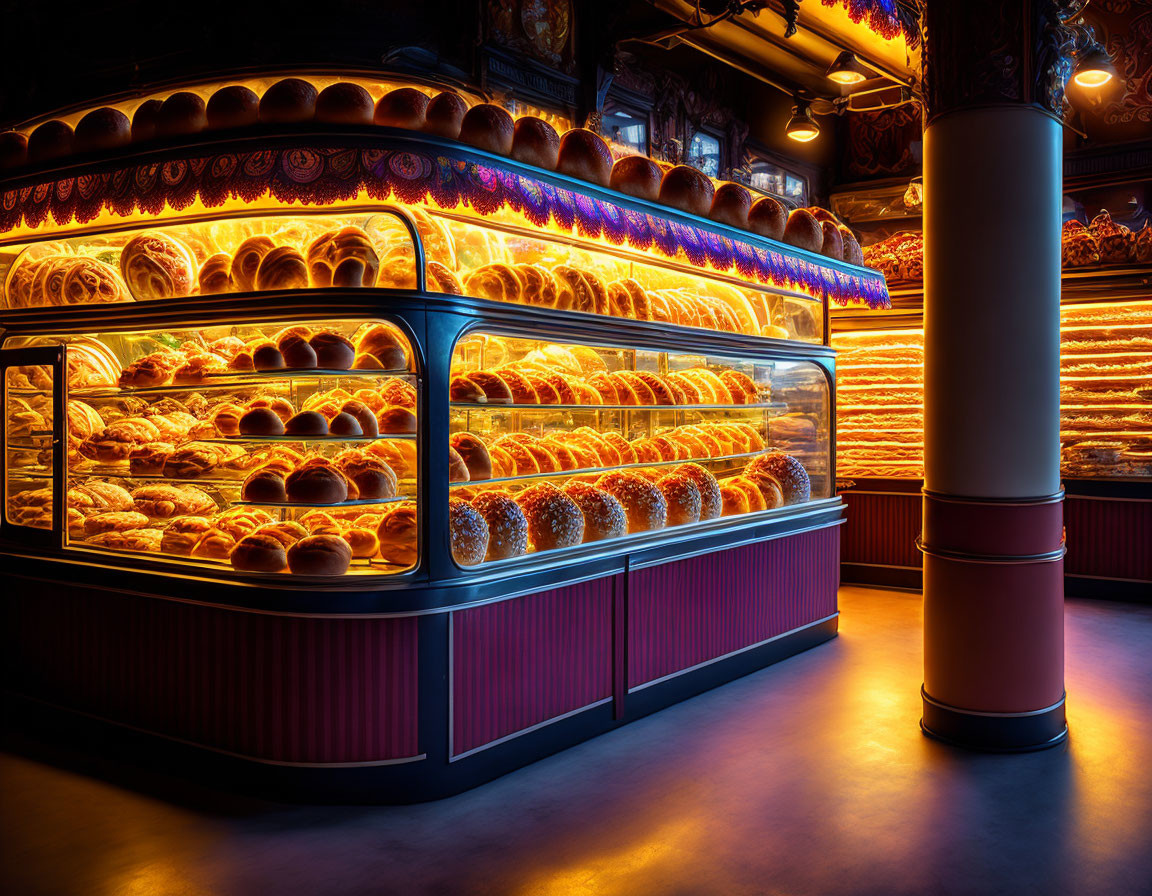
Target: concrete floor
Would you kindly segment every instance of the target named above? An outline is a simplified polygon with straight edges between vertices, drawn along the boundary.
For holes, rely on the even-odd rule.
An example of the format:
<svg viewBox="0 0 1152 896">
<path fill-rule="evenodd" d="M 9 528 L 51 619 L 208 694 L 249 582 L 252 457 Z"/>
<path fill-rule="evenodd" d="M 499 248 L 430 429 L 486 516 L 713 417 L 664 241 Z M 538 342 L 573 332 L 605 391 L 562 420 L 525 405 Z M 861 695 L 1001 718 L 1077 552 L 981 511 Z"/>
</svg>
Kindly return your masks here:
<svg viewBox="0 0 1152 896">
<path fill-rule="evenodd" d="M 925 739 L 919 734 L 920 596 L 844 587 L 840 638 L 817 649 L 445 802 L 398 808 L 297 808 L 226 796 L 160 777 L 38 749 L 11 733 L 0 756 L 0 892 L 14 896 L 252 894 L 524 894 L 675 896 L 762 894 L 1152 894 L 1152 607 L 1069 600 L 1067 607 L 1067 683 L 1071 737 L 1066 747 L 1018 757 L 962 753 Z"/>
</svg>

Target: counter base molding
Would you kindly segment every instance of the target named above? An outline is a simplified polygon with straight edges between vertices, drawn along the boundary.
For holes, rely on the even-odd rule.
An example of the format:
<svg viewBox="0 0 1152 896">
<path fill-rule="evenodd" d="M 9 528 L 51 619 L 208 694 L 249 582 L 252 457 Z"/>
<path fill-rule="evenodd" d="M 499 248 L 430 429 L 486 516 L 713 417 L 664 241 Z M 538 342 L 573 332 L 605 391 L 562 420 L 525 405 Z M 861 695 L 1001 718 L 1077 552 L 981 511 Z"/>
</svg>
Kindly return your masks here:
<svg viewBox="0 0 1152 896">
<path fill-rule="evenodd" d="M 299 801 L 381 803 L 413 802 L 449 796 L 826 641 L 837 633 L 839 526 L 837 521 L 809 530 L 652 566 L 641 566 L 582 582 L 451 610 L 385 617 L 290 615 L 164 599 L 142 593 L 13 574 L 0 604 L 7 704 L 29 725 L 118 758 L 128 756 L 168 772 L 210 776 L 211 783 Z"/>
</svg>

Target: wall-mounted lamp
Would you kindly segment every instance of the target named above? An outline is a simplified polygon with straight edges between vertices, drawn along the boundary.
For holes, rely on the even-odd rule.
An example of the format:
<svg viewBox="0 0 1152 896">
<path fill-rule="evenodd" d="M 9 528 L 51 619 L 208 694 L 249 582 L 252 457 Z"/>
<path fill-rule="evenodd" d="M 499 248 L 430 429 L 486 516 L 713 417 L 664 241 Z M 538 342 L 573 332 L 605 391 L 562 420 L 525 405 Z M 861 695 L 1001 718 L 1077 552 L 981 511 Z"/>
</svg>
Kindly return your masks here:
<svg viewBox="0 0 1152 896">
<path fill-rule="evenodd" d="M 809 142 L 815 139 L 820 133 L 820 129 L 812 115 L 810 102 L 796 97 L 791 117 L 786 125 L 786 133 L 789 138 L 801 142 Z"/>
<path fill-rule="evenodd" d="M 853 52 L 843 51 L 836 58 L 826 72 L 826 77 L 835 82 L 845 85 L 859 84 L 873 75 L 857 58 Z"/>
<path fill-rule="evenodd" d="M 1073 71 L 1073 80 L 1081 87 L 1092 89 L 1102 87 L 1113 79 L 1116 75 L 1116 70 L 1111 58 L 1103 47 L 1096 45 L 1077 55 Z"/>
</svg>

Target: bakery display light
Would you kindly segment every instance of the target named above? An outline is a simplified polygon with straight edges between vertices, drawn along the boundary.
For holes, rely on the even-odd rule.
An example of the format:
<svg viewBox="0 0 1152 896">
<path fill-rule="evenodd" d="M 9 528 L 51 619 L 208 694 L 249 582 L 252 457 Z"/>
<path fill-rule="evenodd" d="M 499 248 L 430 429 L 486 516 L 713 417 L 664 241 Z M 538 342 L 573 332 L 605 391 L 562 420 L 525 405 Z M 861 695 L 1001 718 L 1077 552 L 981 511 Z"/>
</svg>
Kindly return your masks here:
<svg viewBox="0 0 1152 896">
<path fill-rule="evenodd" d="M 1116 75 L 1116 69 L 1111 57 L 1104 48 L 1096 46 L 1076 58 L 1073 71 L 1073 79 L 1077 85 L 1090 89 L 1097 89 L 1109 83 Z"/>
<path fill-rule="evenodd" d="M 820 135 L 820 129 L 812 114 L 811 103 L 796 96 L 791 116 L 786 125 L 785 131 L 788 137 L 799 142 L 810 142 Z"/>
<path fill-rule="evenodd" d="M 840 53 L 826 71 L 826 77 L 836 83 L 848 86 L 858 84 L 872 76 L 872 72 L 860 62 L 854 53 L 846 50 Z"/>
</svg>

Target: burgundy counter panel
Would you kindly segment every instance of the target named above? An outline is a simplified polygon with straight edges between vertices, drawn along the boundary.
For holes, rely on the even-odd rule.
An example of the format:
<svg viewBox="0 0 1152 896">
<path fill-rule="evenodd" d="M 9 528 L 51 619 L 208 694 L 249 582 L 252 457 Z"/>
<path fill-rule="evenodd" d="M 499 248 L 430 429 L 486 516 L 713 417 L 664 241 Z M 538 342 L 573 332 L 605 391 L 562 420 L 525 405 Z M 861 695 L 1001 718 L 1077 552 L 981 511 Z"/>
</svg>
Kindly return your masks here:
<svg viewBox="0 0 1152 896">
<path fill-rule="evenodd" d="M 609 577 L 452 613 L 452 754 L 457 755 L 532 726 L 612 696 L 612 626 L 614 587 L 621 577 Z"/>
<path fill-rule="evenodd" d="M 1152 501 L 1134 501 L 1098 499 L 1067 494 L 1064 507 L 1067 548 L 1065 571 L 1067 575 L 1093 576 L 1152 581 Z"/>
<path fill-rule="evenodd" d="M 755 644 L 837 612 L 840 526 L 826 528 L 634 571 L 629 586 L 628 684 L 631 688 Z"/>
<path fill-rule="evenodd" d="M 260 759 L 307 763 L 362 762 L 417 756 L 417 623 L 415 618 L 334 620 L 279 616 L 224 610 L 109 592 L 75 592 L 56 584 L 13 577 L 1 602 L 5 687 L 52 703 L 213 748 Z"/>
<path fill-rule="evenodd" d="M 917 568 L 921 567 L 921 556 L 915 544 L 921 528 L 921 497 L 920 492 L 883 494 L 858 494 L 849 489 L 841 493 L 846 506 L 845 516 L 847 521 L 843 527 L 842 562 Z"/>
</svg>

